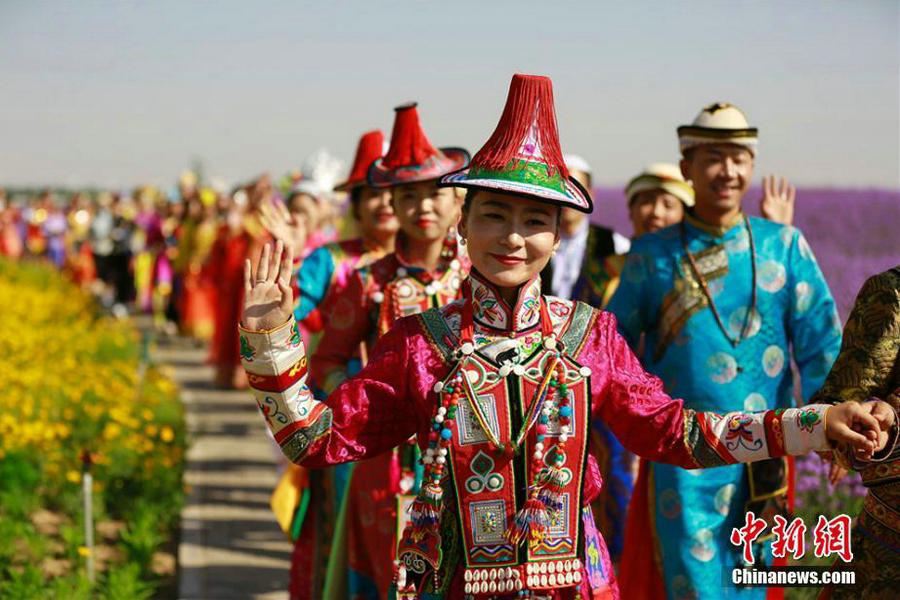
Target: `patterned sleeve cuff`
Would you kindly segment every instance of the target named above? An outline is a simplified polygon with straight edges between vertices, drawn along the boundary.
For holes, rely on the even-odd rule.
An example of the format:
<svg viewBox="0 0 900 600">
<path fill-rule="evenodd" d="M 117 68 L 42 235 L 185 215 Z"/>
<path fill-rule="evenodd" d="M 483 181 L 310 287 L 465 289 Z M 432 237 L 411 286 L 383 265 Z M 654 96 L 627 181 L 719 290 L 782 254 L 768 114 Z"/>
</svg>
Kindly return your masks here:
<svg viewBox="0 0 900 600">
<path fill-rule="evenodd" d="M 830 450 L 825 434 L 825 414 L 830 406 L 815 404 L 800 408 L 782 409 L 747 413 L 743 412 L 720 413 L 686 411 L 685 439 L 692 457 L 699 467 L 707 467 L 746 462 L 750 462 L 787 455 L 802 455 L 814 450 Z"/>
<path fill-rule="evenodd" d="M 832 406 L 828 404 L 812 404 L 797 408 L 786 409 L 781 416 L 781 421 L 784 433 L 786 455 L 802 455 L 814 451 L 828 451 L 831 447 L 826 436 L 826 424 L 827 412 Z"/>
<path fill-rule="evenodd" d="M 295 321 L 292 317 L 284 325 L 269 331 L 250 331 L 239 327 L 241 358 L 255 399 L 274 437 L 287 457 L 295 462 L 302 458 L 310 445 L 329 431 L 331 423 L 331 411 L 322 403 L 314 399 L 307 384 L 307 360 L 302 339 Z"/>
</svg>

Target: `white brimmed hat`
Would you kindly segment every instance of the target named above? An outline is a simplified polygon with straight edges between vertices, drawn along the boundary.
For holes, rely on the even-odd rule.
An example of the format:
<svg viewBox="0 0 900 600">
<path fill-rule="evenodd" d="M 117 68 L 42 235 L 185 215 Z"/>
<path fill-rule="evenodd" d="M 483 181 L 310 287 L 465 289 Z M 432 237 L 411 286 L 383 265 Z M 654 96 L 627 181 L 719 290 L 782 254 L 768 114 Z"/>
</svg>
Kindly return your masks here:
<svg viewBox="0 0 900 600">
<path fill-rule="evenodd" d="M 757 128 L 749 126 L 747 119 L 743 112 L 735 106 L 724 102 L 717 102 L 702 109 L 691 125 L 685 125 L 678 127 L 677 131 L 681 153 L 701 145 L 721 143 L 728 143 L 745 147 L 755 156 L 757 151 L 758 141 L 758 132 Z"/>
<path fill-rule="evenodd" d="M 630 181 L 626 187 L 625 193 L 629 206 L 637 194 L 645 191 L 660 190 L 677 197 L 685 206 L 690 207 L 694 205 L 694 191 L 690 183 L 686 182 L 677 166 L 669 163 L 654 163 L 647 167 Z"/>
</svg>

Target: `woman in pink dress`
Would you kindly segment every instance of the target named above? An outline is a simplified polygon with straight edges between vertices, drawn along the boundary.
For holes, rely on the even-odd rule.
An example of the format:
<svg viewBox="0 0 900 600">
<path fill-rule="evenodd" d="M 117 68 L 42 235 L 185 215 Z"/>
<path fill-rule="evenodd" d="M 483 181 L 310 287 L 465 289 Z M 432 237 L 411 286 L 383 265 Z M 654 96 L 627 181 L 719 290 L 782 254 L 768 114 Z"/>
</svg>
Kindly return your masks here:
<svg viewBox="0 0 900 600">
<path fill-rule="evenodd" d="M 252 380 L 255 398 L 287 458 L 307 466 L 325 466 L 377 456 L 416 433 L 425 471 L 419 494 L 409 506 L 409 522 L 400 535 L 395 585 L 399 598 L 615 598 L 619 596 L 604 543 L 594 525 L 589 503 L 602 483 L 588 460 L 588 429 L 592 419 L 602 419 L 629 450 L 648 458 L 693 469 L 828 449 L 830 440 L 849 442 L 863 455 L 874 452 L 881 429 L 897 427 L 893 419 L 875 420 L 870 411 L 877 403 L 808 406 L 777 411 L 719 414 L 684 409 L 683 402 L 666 395 L 659 379 L 646 373 L 617 330 L 614 316 L 583 304 L 541 295 L 539 274 L 558 244 L 559 206 L 591 211 L 590 194 L 568 175 L 559 146 L 550 80 L 546 77 L 515 75 L 500 124 L 469 167 L 441 178 L 444 185 L 469 188 L 460 230 L 473 265 L 459 301 L 399 320 L 376 345 L 364 370 L 335 389 L 323 403 L 314 399 L 306 383 L 306 357 L 291 314 L 290 256 L 266 248 L 255 271 L 245 263 L 245 301 L 241 327 L 244 366 Z"/>
</svg>

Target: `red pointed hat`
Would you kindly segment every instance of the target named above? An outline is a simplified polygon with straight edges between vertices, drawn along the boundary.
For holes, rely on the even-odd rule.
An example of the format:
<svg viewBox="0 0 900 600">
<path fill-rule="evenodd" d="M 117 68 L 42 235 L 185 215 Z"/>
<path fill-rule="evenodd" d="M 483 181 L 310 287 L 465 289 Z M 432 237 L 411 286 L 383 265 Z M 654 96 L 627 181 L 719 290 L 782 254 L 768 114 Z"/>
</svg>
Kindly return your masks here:
<svg viewBox="0 0 900 600">
<path fill-rule="evenodd" d="M 349 191 L 359 186 L 368 183 L 366 179 L 369 166 L 376 160 L 382 156 L 384 151 L 384 134 L 379 130 L 374 130 L 365 133 L 360 137 L 357 148 L 352 168 L 347 180 L 339 185 L 335 186 L 335 191 Z"/>
<path fill-rule="evenodd" d="M 468 165 L 469 155 L 467 151 L 461 148 L 453 147 L 436 148 L 431 145 L 421 127 L 415 102 L 395 108 L 396 113 L 391 138 L 390 146 L 384 157 L 372 163 L 368 171 L 368 184 L 374 187 L 388 187 L 402 184 L 434 180 Z"/>
<path fill-rule="evenodd" d="M 593 207 L 590 195 L 578 181 L 569 176 L 560 147 L 551 80 L 544 76 L 515 74 L 512 79 L 505 107 L 501 119 L 491 137 L 472 159 L 470 166 L 445 176 L 441 180 L 440 185 L 481 189 L 523 195 L 590 213 Z"/>
</svg>

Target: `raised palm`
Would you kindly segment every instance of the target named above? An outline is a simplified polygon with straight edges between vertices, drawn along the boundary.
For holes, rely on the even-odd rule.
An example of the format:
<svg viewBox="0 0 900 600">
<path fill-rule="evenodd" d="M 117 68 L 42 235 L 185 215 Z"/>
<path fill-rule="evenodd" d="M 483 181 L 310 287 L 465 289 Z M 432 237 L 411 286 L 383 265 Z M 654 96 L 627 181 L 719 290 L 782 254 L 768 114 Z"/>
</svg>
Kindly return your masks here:
<svg viewBox="0 0 900 600">
<path fill-rule="evenodd" d="M 282 201 L 263 203 L 260 208 L 260 220 L 263 225 L 275 239 L 283 241 L 286 246 L 292 249 L 295 255 L 300 255 L 305 245 L 308 233 L 305 221 L 300 216 L 290 212 Z"/>
<path fill-rule="evenodd" d="M 762 216 L 769 220 L 786 225 L 792 224 L 794 213 L 794 206 L 796 195 L 796 188 L 788 182 L 786 178 L 781 177 L 780 186 L 775 175 L 763 176 L 763 196 L 760 202 L 760 211 Z"/>
<path fill-rule="evenodd" d="M 293 305 L 293 293 L 290 285 L 292 274 L 293 251 L 289 246 L 285 252 L 285 244 L 280 240 L 276 242 L 273 254 L 270 244 L 265 245 L 255 269 L 249 259 L 245 260 L 244 271 L 244 296 L 241 321 L 244 328 L 254 331 L 264 331 L 276 328 L 288 321 L 292 313 Z"/>
</svg>

